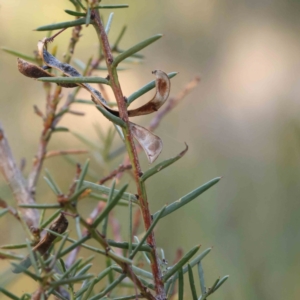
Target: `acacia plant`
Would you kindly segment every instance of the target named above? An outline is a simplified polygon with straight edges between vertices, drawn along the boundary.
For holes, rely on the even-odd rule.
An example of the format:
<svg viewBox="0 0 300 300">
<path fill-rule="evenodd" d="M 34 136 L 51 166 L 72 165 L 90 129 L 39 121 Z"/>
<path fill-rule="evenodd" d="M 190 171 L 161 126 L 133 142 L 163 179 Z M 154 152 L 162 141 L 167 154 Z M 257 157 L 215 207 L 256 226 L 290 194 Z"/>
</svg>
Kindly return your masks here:
<svg viewBox="0 0 300 300">
<path fill-rule="evenodd" d="M 183 299 L 187 297 L 204 300 L 216 291 L 228 277 L 218 278 L 210 287 L 206 289 L 201 261 L 212 249 L 207 249 L 195 256 L 201 246 L 197 245 L 184 255 L 179 253 L 173 265 L 168 265 L 163 251 L 156 243 L 153 230 L 160 220 L 189 203 L 218 182 L 220 178 L 213 179 L 156 212 L 151 212 L 145 182 L 183 157 L 188 150 L 188 146 L 175 157 L 162 161 L 146 170 L 141 169 L 139 155 L 143 150 L 151 164 L 157 159 L 162 149 L 162 140 L 153 133 L 165 115 L 175 107 L 200 82 L 197 77 L 187 84 L 179 94 L 168 99 L 171 85 L 169 80 L 178 73 L 166 73 L 160 70 L 153 71 L 155 79 L 128 96 L 124 97 L 118 75 L 122 70 L 122 63 L 144 58 L 139 52 L 162 37 L 159 33 L 124 51 L 119 47 L 127 27 L 123 27 L 116 41 L 111 44 L 107 38 L 114 17 L 112 12 L 105 25 L 100 14 L 103 9 L 126 9 L 129 5 L 100 5 L 101 0 L 70 0 L 75 10 L 65 10 L 66 14 L 73 16 L 74 20 L 38 27 L 36 31 L 47 31 L 47 37 L 40 41 L 33 57 L 5 48 L 3 50 L 18 57 L 18 68 L 21 74 L 40 81 L 46 93 L 45 112 L 35 106 L 34 111 L 43 121 L 41 134 L 31 170 L 27 179 L 15 162 L 4 129 L 0 125 L 0 170 L 10 187 L 17 207 L 9 206 L 7 200 L 0 199 L 0 217 L 7 218 L 9 213 L 22 224 L 27 238 L 17 244 L 1 245 L 0 258 L 11 260 L 11 272 L 22 273 L 36 282 L 36 290 L 19 297 L 4 287 L 0 287 L 0 292 L 11 299 L 47 299 L 53 295 L 58 299 L 124 299 Z M 89 160 L 82 166 L 75 164 L 75 177 L 68 191 L 62 192 L 59 185 L 46 169 L 45 180 L 53 192 L 56 202 L 47 204 L 36 191 L 45 160 L 57 155 L 67 155 L 69 161 L 76 162 L 73 155 L 87 152 L 78 149 L 49 151 L 48 146 L 52 136 L 60 131 L 70 131 L 70 128 L 60 127 L 59 123 L 66 114 L 83 115 L 71 108 L 74 103 L 93 105 L 113 125 L 106 133 L 98 127 L 102 145 L 101 149 L 81 135 L 76 135 L 81 141 L 101 154 L 104 162 L 125 154 L 123 162 L 108 174 L 97 173 L 93 183 L 84 179 L 90 174 Z M 83 29 L 94 31 L 99 41 L 99 53 L 97 59 L 86 57 L 79 60 L 73 57 Z M 49 45 L 59 33 L 67 36 L 67 27 L 73 30 L 63 62 L 57 58 L 55 46 L 49 53 Z M 118 221 L 113 214 L 115 209 L 128 209 L 128 235 L 121 238 Z M 100 201 L 86 220 L 77 208 L 78 201 L 87 201 L 86 198 L 95 198 Z M 101 270 L 93 261 L 93 257 L 78 258 L 81 247 L 103 256 L 107 267 Z M 130 173 L 134 179 L 136 194 L 126 192 L 128 185 L 117 187 L 124 172 Z M 151 100 L 136 109 L 129 108 L 132 103 L 151 89 L 155 89 L 155 95 Z M 131 117 L 153 114 L 153 118 L 147 129 L 133 122 Z M 69 238 L 68 225 L 70 218 L 75 218 L 77 239 Z M 201 295 L 197 295 L 192 268 L 198 267 Z M 116 132 L 123 145 L 119 149 L 111 150 L 112 141 Z M 90 99 L 78 99 L 79 89 L 85 89 L 90 95 Z M 107 77 L 93 76 L 97 70 L 107 70 Z M 189 291 L 185 291 L 184 279 L 186 272 L 189 280 Z M 111 226 L 113 234 L 112 239 L 107 239 L 107 231 Z M 107 88 L 113 91 L 114 99 L 108 99 Z M 136 238 L 140 226 L 143 230 L 140 239 Z M 97 247 L 89 245 L 89 240 L 96 240 Z M 63 88 L 67 94 L 66 99 L 61 98 Z M 89 83 L 98 83 L 97 88 L 92 87 Z M 91 267 L 97 271 L 96 275 L 90 272 Z"/>
</svg>

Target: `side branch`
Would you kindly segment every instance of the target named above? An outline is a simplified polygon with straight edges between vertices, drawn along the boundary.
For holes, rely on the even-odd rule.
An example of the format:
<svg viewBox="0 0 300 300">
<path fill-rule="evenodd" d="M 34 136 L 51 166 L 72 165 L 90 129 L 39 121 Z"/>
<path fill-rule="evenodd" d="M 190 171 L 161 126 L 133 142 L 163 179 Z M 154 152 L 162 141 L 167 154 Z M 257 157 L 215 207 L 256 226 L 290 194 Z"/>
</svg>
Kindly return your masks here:
<svg viewBox="0 0 300 300">
<path fill-rule="evenodd" d="M 3 175 L 6 181 L 9 185 L 11 189 L 17 204 L 34 204 L 35 202 L 26 187 L 26 183 L 20 170 L 17 166 L 13 156 L 2 126 L 0 122 L 0 171 Z M 29 228 L 33 227 L 37 228 L 39 220 L 39 212 L 35 209 L 30 209 L 20 208 L 22 216 L 26 223 Z"/>
</svg>

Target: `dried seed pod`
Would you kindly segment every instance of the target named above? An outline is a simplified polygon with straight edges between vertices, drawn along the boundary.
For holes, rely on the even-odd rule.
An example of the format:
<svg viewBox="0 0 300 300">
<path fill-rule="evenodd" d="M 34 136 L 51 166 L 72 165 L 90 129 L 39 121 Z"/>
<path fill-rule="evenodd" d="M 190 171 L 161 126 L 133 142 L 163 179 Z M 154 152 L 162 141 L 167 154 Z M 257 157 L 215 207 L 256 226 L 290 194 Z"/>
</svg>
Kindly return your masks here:
<svg viewBox="0 0 300 300">
<path fill-rule="evenodd" d="M 151 73 L 156 74 L 156 91 L 155 95 L 149 102 L 142 106 L 136 109 L 132 110 L 128 110 L 128 116 L 131 117 L 144 115 L 149 114 L 156 111 L 164 104 L 167 99 L 169 95 L 170 89 L 170 81 L 166 73 L 160 70 L 156 70 Z M 75 68 L 68 64 L 60 62 L 60 61 L 48 52 L 46 48 L 47 40 L 45 37 L 43 40 L 38 42 L 38 51 L 43 60 L 48 67 L 57 69 L 63 72 L 66 76 L 71 77 L 82 77 L 81 75 Z M 77 83 L 77 85 L 81 86 L 91 93 L 92 99 L 96 105 L 100 105 L 114 115 L 119 117 L 119 112 L 110 108 L 107 104 L 106 100 L 102 97 L 101 93 L 88 84 L 86 83 Z"/>
<path fill-rule="evenodd" d="M 157 159 L 162 150 L 163 144 L 161 139 L 145 128 L 136 124 L 129 122 L 130 128 L 132 132 L 133 135 L 139 143 L 141 147 L 142 147 L 146 154 L 149 162 L 152 163 Z"/>
<path fill-rule="evenodd" d="M 22 74 L 27 77 L 34 78 L 36 79 L 42 77 L 55 77 L 55 75 L 48 72 L 42 68 L 38 66 L 24 60 L 20 58 L 18 58 L 17 61 L 18 65 L 18 69 L 20 72 Z M 77 86 L 77 84 L 69 83 L 65 84 L 59 84 L 60 86 L 68 88 L 72 88 Z"/>
<path fill-rule="evenodd" d="M 148 102 L 144 105 L 136 109 L 128 111 L 128 115 L 131 117 L 144 115 L 149 114 L 158 110 L 166 101 L 169 95 L 170 91 L 171 83 L 170 85 L 170 80 L 166 73 L 160 70 L 156 70 L 152 72 L 152 73 L 156 75 L 156 92 L 154 97 Z"/>
</svg>

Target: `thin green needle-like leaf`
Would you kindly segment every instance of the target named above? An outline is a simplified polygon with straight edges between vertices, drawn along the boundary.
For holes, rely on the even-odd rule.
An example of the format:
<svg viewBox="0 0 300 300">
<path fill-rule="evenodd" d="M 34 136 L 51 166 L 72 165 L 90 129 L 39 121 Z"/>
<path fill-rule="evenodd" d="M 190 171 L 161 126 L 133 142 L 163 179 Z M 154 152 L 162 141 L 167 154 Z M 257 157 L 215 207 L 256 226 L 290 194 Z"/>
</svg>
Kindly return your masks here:
<svg viewBox="0 0 300 300">
<path fill-rule="evenodd" d="M 127 8 L 130 6 L 126 4 L 118 4 L 116 5 L 100 5 L 95 7 L 95 8 L 100 9 L 112 9 L 123 8 Z"/>
<path fill-rule="evenodd" d="M 80 270 L 75 274 L 79 276 L 82 275 L 83 275 L 94 265 L 92 264 L 88 264 L 85 266 Z"/>
<path fill-rule="evenodd" d="M 126 276 L 126 274 L 123 274 L 121 275 L 109 285 L 100 293 L 96 295 L 89 299 L 92 300 L 96 300 L 100 299 L 104 296 L 110 291 L 116 287 Z"/>
<path fill-rule="evenodd" d="M 186 149 L 180 153 L 176 156 L 172 158 L 166 160 L 158 164 L 145 172 L 140 178 L 140 180 L 144 182 L 145 180 L 159 172 L 165 168 L 172 164 L 178 160 L 182 157 L 183 157 L 186 152 L 187 152 L 188 148 L 187 143 L 186 145 Z"/>
<path fill-rule="evenodd" d="M 139 51 L 156 41 L 162 37 L 162 35 L 160 34 L 158 34 L 145 40 L 139 43 L 127 50 L 122 53 L 115 58 L 112 64 L 112 68 L 117 67 L 118 64 L 125 59 L 135 53 Z"/>
<path fill-rule="evenodd" d="M 30 261 L 31 259 L 31 264 L 33 267 L 36 275 L 38 276 L 40 275 L 39 272 L 38 267 L 37 265 L 35 256 L 32 250 L 32 248 L 28 239 L 26 239 L 26 242 L 29 253 Z"/>
<path fill-rule="evenodd" d="M 206 289 L 205 285 L 204 272 L 202 267 L 201 260 L 198 264 L 198 271 L 199 279 L 200 283 L 201 293 L 203 296 L 206 294 Z"/>
<path fill-rule="evenodd" d="M 40 213 L 39 224 L 39 228 L 40 228 L 44 221 L 44 217 L 45 217 L 46 210 L 42 210 L 41 215 Z"/>
<path fill-rule="evenodd" d="M 36 63 L 37 61 L 35 57 L 32 57 L 22 53 L 9 49 L 5 47 L 1 47 L 1 49 L 7 53 L 8 53 L 17 57 L 20 58 L 24 59 L 24 60 Z"/>
<path fill-rule="evenodd" d="M 12 253 L 8 253 L 6 252 L 0 251 L 0 256 L 3 260 L 5 258 L 9 259 L 22 260 L 24 257 L 21 255 L 17 255 Z"/>
<path fill-rule="evenodd" d="M 91 105 L 95 105 L 95 103 L 93 101 L 89 100 L 88 100 L 77 99 L 72 102 L 74 103 L 78 103 Z"/>
<path fill-rule="evenodd" d="M 101 193 L 108 195 L 109 195 L 110 190 L 111 189 L 105 186 L 94 183 L 88 181 L 84 181 L 82 185 L 95 191 L 103 192 Z M 128 193 L 124 193 L 121 198 L 122 199 L 127 201 L 131 200 L 133 203 L 138 204 L 140 204 L 139 203 L 135 195 Z M 119 191 L 117 189 L 115 189 L 114 193 L 114 197 Z"/>
<path fill-rule="evenodd" d="M 88 300 L 90 295 L 91 295 L 92 292 L 95 284 L 96 284 L 97 280 L 97 278 L 94 278 L 89 286 L 87 291 L 83 298 L 80 299 L 83 300 Z"/>
<path fill-rule="evenodd" d="M 67 240 L 68 236 L 68 234 L 66 234 L 62 240 L 58 248 L 56 253 L 53 258 L 51 263 L 50 266 L 51 270 L 53 268 L 58 258 L 59 257 L 62 250 Z"/>
<path fill-rule="evenodd" d="M 105 205 L 109 205 L 110 201 L 111 202 L 113 198 L 114 189 L 115 189 L 116 180 L 113 180 L 113 181 L 110 192 L 108 196 L 107 204 Z M 103 236 L 106 236 L 107 234 L 108 218 L 108 213 L 104 220 L 103 224 L 102 231 Z"/>
<path fill-rule="evenodd" d="M 116 124 L 124 128 L 125 128 L 126 124 L 122 119 L 114 115 L 107 110 L 101 106 L 100 105 L 96 105 L 97 109 L 109 120 L 115 124 Z"/>
<path fill-rule="evenodd" d="M 194 247 L 187 253 L 170 269 L 165 273 L 162 277 L 163 282 L 166 282 L 170 277 L 181 269 L 185 263 L 186 263 L 196 254 L 200 247 L 200 245 Z"/>
<path fill-rule="evenodd" d="M 163 207 L 158 215 L 154 219 L 152 223 L 141 240 L 140 241 L 139 245 L 136 247 L 130 255 L 130 259 L 132 259 L 139 250 L 142 245 L 143 245 L 147 238 L 151 233 L 154 228 L 160 219 L 164 212 L 166 208 L 166 207 L 167 206 Z"/>
<path fill-rule="evenodd" d="M 128 247 L 128 253 L 130 254 L 132 251 L 132 241 L 133 237 L 132 230 L 132 224 L 133 220 L 132 213 L 132 203 L 133 202 L 129 201 L 129 235 L 128 242 L 129 240 Z"/>
<path fill-rule="evenodd" d="M 49 184 L 47 180 L 47 182 L 51 188 L 51 184 L 52 186 L 52 187 L 57 195 L 61 195 L 62 193 L 62 192 L 59 187 L 58 185 L 53 178 L 48 170 L 46 168 L 45 172 L 46 174 L 46 178 L 49 180 L 50 184 Z"/>
<path fill-rule="evenodd" d="M 66 127 L 55 127 L 52 132 L 67 132 L 70 130 Z"/>
<path fill-rule="evenodd" d="M 105 27 L 105 32 L 108 36 L 110 30 L 114 14 L 115 13 L 110 13 L 107 23 Z"/>
<path fill-rule="evenodd" d="M 81 263 L 82 259 L 81 258 L 74 262 L 73 264 L 69 269 L 64 272 L 60 278 L 61 280 L 69 276 L 69 274 L 75 270 L 79 265 Z M 49 294 L 49 295 L 53 292 L 55 288 L 53 287 L 51 288 L 50 288 L 48 292 Z M 64 261 L 63 264 L 64 266 Z M 64 267 L 65 269 L 65 266 Z"/>
<path fill-rule="evenodd" d="M 28 208 L 45 209 L 54 209 L 61 208 L 61 205 L 59 204 L 20 204 L 17 206 L 24 208 Z"/>
<path fill-rule="evenodd" d="M 63 83 L 99 83 L 103 84 L 110 85 L 109 81 L 107 79 L 100 77 L 41 77 L 36 80 L 44 82 Z"/>
<path fill-rule="evenodd" d="M 118 47 L 118 46 L 126 31 L 127 27 L 128 26 L 123 26 L 123 27 L 115 42 L 113 48 L 112 46 L 112 51 L 115 51 Z"/>
<path fill-rule="evenodd" d="M 188 271 L 190 286 L 193 299 L 194 300 L 198 300 L 197 295 L 194 279 L 192 268 L 189 263 L 188 266 Z"/>
<path fill-rule="evenodd" d="M 181 267 L 180 270 L 178 272 L 178 300 L 184 300 L 184 280 L 183 271 Z"/>
<path fill-rule="evenodd" d="M 155 80 L 153 80 L 132 94 L 127 98 L 127 106 L 129 106 L 132 102 L 146 93 L 154 88 L 155 88 Z M 172 72 L 167 74 L 170 79 L 174 77 L 179 73 L 175 72 Z"/>
<path fill-rule="evenodd" d="M 58 210 L 52 215 L 44 222 L 41 224 L 40 228 L 44 228 L 48 226 L 57 216 L 58 218 L 59 213 L 60 215 L 61 209 Z"/>
<path fill-rule="evenodd" d="M 214 292 L 219 288 L 220 288 L 221 285 L 225 283 L 224 282 L 229 278 L 229 275 L 227 275 L 225 276 L 219 280 L 215 287 L 213 291 Z"/>
<path fill-rule="evenodd" d="M 54 30 L 59 29 L 72 27 L 86 24 L 86 18 L 84 17 L 85 18 L 80 18 L 76 20 L 63 22 L 54 24 L 52 24 L 41 26 L 35 29 L 37 31 L 43 31 Z"/>
<path fill-rule="evenodd" d="M 221 177 L 218 177 L 210 181 L 199 187 L 183 197 L 167 206 L 167 207 L 162 217 L 164 217 L 180 208 L 196 198 L 211 187 L 220 181 Z M 154 218 L 157 214 L 158 215 L 159 211 L 154 214 Z"/>
<path fill-rule="evenodd" d="M 89 165 L 90 160 L 88 159 L 87 159 L 82 169 L 78 180 L 76 185 L 75 192 L 75 193 L 79 191 L 81 188 L 85 177 L 88 171 Z"/>
<path fill-rule="evenodd" d="M 82 16 L 82 17 L 86 15 L 86 13 L 76 12 L 78 11 L 67 10 L 63 10 L 68 14 L 74 16 Z"/>
<path fill-rule="evenodd" d="M 69 202 L 73 202 L 73 201 L 77 200 L 77 198 L 88 188 L 84 187 L 82 187 L 69 198 Z"/>
<path fill-rule="evenodd" d="M 151 262 L 149 258 L 147 253 L 143 251 L 142 253 L 146 261 L 150 266 L 151 264 Z M 134 236 L 134 239 L 138 246 L 140 243 L 140 241 L 137 236 Z M 142 247 L 139 249 L 140 252 Z M 146 245 L 145 243 L 144 245 Z"/>
<path fill-rule="evenodd" d="M 5 250 L 14 249 L 22 249 L 27 247 L 27 244 L 25 243 L 21 244 L 11 244 L 0 246 L 0 249 L 7 249 Z"/>
<path fill-rule="evenodd" d="M 22 272 L 29 276 L 30 277 L 34 280 L 36 281 L 40 281 L 43 279 L 39 276 L 38 276 L 31 272 L 27 270 L 27 267 L 25 267 L 21 264 L 17 264 L 12 262 L 11 265 L 14 267 L 12 271 L 15 273 L 14 271 L 17 271 L 17 273 L 22 273 Z"/>
<path fill-rule="evenodd" d="M 0 287 L 0 291 L 5 295 L 11 299 L 16 300 L 21 300 L 21 299 L 13 294 L 2 287 Z"/>
<path fill-rule="evenodd" d="M 209 296 L 215 291 L 216 287 L 218 284 L 220 280 L 219 278 L 217 279 L 216 280 L 211 288 L 209 288 L 207 293 L 205 294 L 203 298 L 201 296 L 201 300 L 204 300 L 208 298 L 208 296 Z"/>
<path fill-rule="evenodd" d="M 53 289 L 53 293 L 52 291 L 53 295 L 54 295 L 59 299 L 64 300 L 68 300 L 68 298 L 63 297 L 60 293 L 54 290 Z"/>
<path fill-rule="evenodd" d="M 112 299 L 114 300 L 133 300 L 131 299 L 136 300 L 137 299 L 137 295 L 135 293 L 134 295 L 126 296 L 119 297 L 115 298 Z"/>
<path fill-rule="evenodd" d="M 211 250 L 211 248 L 209 248 L 207 249 L 200 254 L 189 263 L 190 264 L 192 268 L 200 262 L 198 261 L 201 261 Z M 186 265 L 183 269 L 183 274 L 184 274 L 188 271 L 188 267 Z M 177 278 L 178 278 L 178 272 L 177 274 L 173 275 Z"/>
<path fill-rule="evenodd" d="M 129 243 L 127 242 L 117 242 L 113 240 L 108 239 L 107 241 L 110 246 L 123 249 L 128 249 L 129 251 Z M 152 248 L 147 244 L 142 244 L 144 245 L 140 246 L 140 251 L 152 252 Z M 132 249 L 135 249 L 139 244 L 140 243 L 132 243 Z"/>
<path fill-rule="evenodd" d="M 93 227 L 96 228 L 104 219 L 115 206 L 121 198 L 123 195 L 128 186 L 128 184 L 125 184 L 114 197 L 110 203 L 107 203 L 106 207 L 104 209 L 101 213 L 95 220 L 93 223 Z"/>
<path fill-rule="evenodd" d="M 86 236 L 85 236 L 81 239 L 76 242 L 75 242 L 70 246 L 62 251 L 59 255 L 58 258 L 62 257 L 73 250 L 74 249 L 78 246 L 80 245 L 90 238 L 88 235 Z M 50 231 L 49 229 L 48 231 Z M 53 231 L 52 232 L 53 234 Z"/>
<path fill-rule="evenodd" d="M 4 216 L 9 210 L 9 208 L 5 208 L 5 209 L 0 210 L 0 217 Z"/>
<path fill-rule="evenodd" d="M 92 9 L 88 8 L 86 16 L 86 23 L 85 21 L 86 25 L 87 27 L 90 23 L 91 19 L 91 10 Z"/>
<path fill-rule="evenodd" d="M 86 275 L 78 276 L 61 280 L 54 281 L 50 282 L 50 284 L 49 285 L 53 287 L 62 286 L 60 285 L 76 283 L 77 282 L 86 280 L 91 278 L 94 276 L 91 274 Z"/>
</svg>

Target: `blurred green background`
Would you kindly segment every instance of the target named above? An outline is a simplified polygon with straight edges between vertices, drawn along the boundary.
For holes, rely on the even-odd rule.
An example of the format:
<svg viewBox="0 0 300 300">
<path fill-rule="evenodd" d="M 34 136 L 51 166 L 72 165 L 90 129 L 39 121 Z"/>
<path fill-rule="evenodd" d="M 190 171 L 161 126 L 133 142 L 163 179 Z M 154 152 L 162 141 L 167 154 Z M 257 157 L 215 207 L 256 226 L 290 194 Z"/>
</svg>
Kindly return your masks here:
<svg viewBox="0 0 300 300">
<path fill-rule="evenodd" d="M 201 75 L 201 84 L 164 121 L 156 133 L 163 139 L 164 149 L 158 161 L 174 156 L 184 148 L 184 141 L 189 145 L 189 151 L 183 159 L 148 181 L 150 206 L 153 212 L 218 175 L 223 177 L 219 183 L 183 209 L 162 220 L 156 232 L 157 244 L 164 249 L 170 263 L 174 258 L 176 249 L 180 246 L 186 251 L 196 244 L 202 244 L 202 250 L 213 245 L 213 250 L 203 262 L 207 285 L 211 287 L 216 277 L 229 274 L 231 279 L 210 299 L 299 299 L 300 262 L 299 258 L 300 248 L 300 130 L 300 87 L 299 58 L 300 2 L 295 0 L 243 0 L 239 1 L 193 0 L 111 1 L 103 0 L 104 4 L 126 2 L 131 8 L 116 11 L 109 39 L 113 41 L 125 23 L 129 28 L 120 46 L 124 49 L 156 33 L 164 33 L 163 38 L 143 51 L 146 56 L 145 63 L 138 65 L 130 65 L 130 70 L 121 73 L 120 78 L 124 94 L 128 95 L 152 79 L 151 70 L 161 69 L 167 72 L 178 71 L 179 75 L 172 80 L 172 95 L 176 94 L 195 75 Z M 16 65 L 16 58 L 0 51 L 0 117 L 17 161 L 24 157 L 28 162 L 24 173 L 29 173 L 41 130 L 41 120 L 33 114 L 33 104 L 44 108 L 45 100 L 42 84 L 19 75 Z M 54 0 L 50 1 L 15 0 L 0 2 L 0 45 L 29 54 L 36 50 L 37 41 L 44 37 L 46 33 L 33 31 L 37 26 L 73 19 L 62 11 L 73 7 L 69 1 Z M 61 124 L 96 141 L 97 137 L 93 124 L 97 123 L 107 129 L 108 123 L 93 108 L 79 106 L 75 108 L 87 113 L 86 117 L 68 116 Z M 54 158 L 44 163 L 66 192 L 74 174 L 74 168 L 62 158 Z M 91 26 L 82 30 L 83 36 L 75 52 L 75 57 L 84 61 L 97 51 L 97 38 Z M 23 242 L 23 232 L 11 217 L 0 218 L 0 243 Z M 57 133 L 52 140 L 48 149 L 85 148 L 71 133 Z M 36 283 L 16 275 L 8 287 L 18 294 L 35 291 Z M 42 203 L 55 201 L 53 195 L 42 179 L 42 172 L 37 191 L 37 202 Z M 58 46 L 58 57 L 62 59 L 70 34 L 70 29 L 57 38 L 53 44 Z M 0 197 L 14 203 L 9 190 L 1 178 Z M 82 214 L 87 215 L 95 205 L 95 200 L 87 200 L 82 207 Z M 101 179 L 109 171 L 96 163 L 91 166 Z M 116 212 L 122 224 L 126 223 L 126 213 L 121 209 Z M 148 125 L 151 116 L 136 119 L 139 124 Z M 110 164 L 110 169 L 119 165 L 122 160 L 122 155 Z M 142 166 L 144 170 L 150 166 L 141 152 Z M 9 266 L 6 262 L 0 261 L 1 270 L 5 271 Z M 75 157 L 83 164 L 87 155 Z M 126 176 L 122 181 L 133 183 L 131 178 Z M 107 21 L 109 10 L 102 13 Z M 151 92 L 142 99 L 147 100 L 151 96 Z M 88 99 L 87 94 L 82 93 L 81 98 Z M 116 138 L 115 147 L 121 144 Z M 135 192 L 132 184 L 129 191 Z"/>
</svg>

